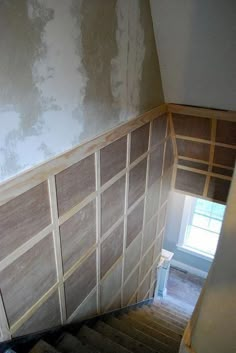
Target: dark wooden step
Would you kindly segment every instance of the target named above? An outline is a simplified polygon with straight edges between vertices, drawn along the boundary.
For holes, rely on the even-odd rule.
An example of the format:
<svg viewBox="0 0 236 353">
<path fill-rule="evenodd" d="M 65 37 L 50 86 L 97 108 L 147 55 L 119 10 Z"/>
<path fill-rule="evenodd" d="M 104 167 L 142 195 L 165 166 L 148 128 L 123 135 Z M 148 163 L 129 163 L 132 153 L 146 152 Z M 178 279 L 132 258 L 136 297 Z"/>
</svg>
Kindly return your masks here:
<svg viewBox="0 0 236 353">
<path fill-rule="evenodd" d="M 162 308 L 166 310 L 176 314 L 179 315 L 183 316 L 184 318 L 189 319 L 191 317 L 192 313 L 192 312 L 187 311 L 184 309 L 180 307 L 173 304 L 163 302 L 154 301 L 152 305 L 156 306 L 158 308 Z"/>
<path fill-rule="evenodd" d="M 130 337 L 159 353 L 171 353 L 171 351 L 169 350 L 167 345 L 161 342 L 157 339 L 150 336 L 142 331 L 141 331 L 127 323 L 123 320 L 113 317 L 111 317 L 107 319 L 106 318 L 105 322 L 112 327 L 124 333 Z"/>
<path fill-rule="evenodd" d="M 100 351 L 91 346 L 90 346 L 79 341 L 79 339 L 72 335 L 68 333 L 65 333 L 59 340 L 56 346 L 56 349 L 62 353 L 99 353 Z"/>
<path fill-rule="evenodd" d="M 143 306 L 146 307 L 150 309 L 154 312 L 165 316 L 170 318 L 174 320 L 176 320 L 180 322 L 184 325 L 186 326 L 189 320 L 182 316 L 174 313 L 175 312 L 168 311 L 164 308 L 160 307 L 160 308 L 153 305 L 147 305 Z"/>
<path fill-rule="evenodd" d="M 30 353 L 57 353 L 59 352 L 55 348 L 44 341 L 43 340 L 39 340 L 36 344 L 30 351 Z"/>
<path fill-rule="evenodd" d="M 77 335 L 77 336 L 81 342 L 88 344 L 94 347 L 103 353 L 111 353 L 109 352 L 116 353 L 127 353 L 131 352 L 127 349 L 109 339 L 98 332 L 84 325 L 80 330 Z"/>
<path fill-rule="evenodd" d="M 114 328 L 108 325 L 104 322 L 99 320 L 93 328 L 104 336 L 108 338 L 131 351 L 135 353 L 154 353 L 154 351 L 138 341 L 134 339 Z"/>
</svg>

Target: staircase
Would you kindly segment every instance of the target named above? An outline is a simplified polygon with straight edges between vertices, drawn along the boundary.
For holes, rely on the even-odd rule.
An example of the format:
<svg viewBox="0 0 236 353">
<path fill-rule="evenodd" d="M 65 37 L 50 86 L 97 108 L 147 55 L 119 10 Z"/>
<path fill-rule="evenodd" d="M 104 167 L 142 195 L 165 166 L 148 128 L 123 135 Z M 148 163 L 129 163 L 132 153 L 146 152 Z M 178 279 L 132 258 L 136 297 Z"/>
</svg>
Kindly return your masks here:
<svg viewBox="0 0 236 353">
<path fill-rule="evenodd" d="M 53 340 L 41 339 L 36 343 L 30 351 L 30 353 L 100 353 L 126 353 L 130 352 L 143 353 L 174 353 L 178 352 L 183 332 L 189 318 L 189 314 L 178 307 L 160 302 L 156 302 L 151 304 L 128 309 L 119 313 L 107 315 L 88 321 L 80 327 L 77 332 L 65 329 L 59 334 L 61 335 Z"/>
</svg>

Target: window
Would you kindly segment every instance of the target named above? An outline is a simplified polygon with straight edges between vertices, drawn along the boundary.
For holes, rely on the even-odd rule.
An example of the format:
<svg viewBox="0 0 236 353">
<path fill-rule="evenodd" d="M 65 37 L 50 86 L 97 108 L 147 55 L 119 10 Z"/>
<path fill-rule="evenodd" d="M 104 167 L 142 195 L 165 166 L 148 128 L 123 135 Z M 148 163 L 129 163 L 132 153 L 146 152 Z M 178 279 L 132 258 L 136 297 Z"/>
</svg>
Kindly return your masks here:
<svg viewBox="0 0 236 353">
<path fill-rule="evenodd" d="M 181 229 L 181 232 L 179 240 L 178 247 L 185 251 L 194 253 L 202 256 L 208 258 L 213 258 L 215 253 L 220 233 L 225 210 L 225 206 L 224 205 L 194 197 L 186 196 Z"/>
</svg>

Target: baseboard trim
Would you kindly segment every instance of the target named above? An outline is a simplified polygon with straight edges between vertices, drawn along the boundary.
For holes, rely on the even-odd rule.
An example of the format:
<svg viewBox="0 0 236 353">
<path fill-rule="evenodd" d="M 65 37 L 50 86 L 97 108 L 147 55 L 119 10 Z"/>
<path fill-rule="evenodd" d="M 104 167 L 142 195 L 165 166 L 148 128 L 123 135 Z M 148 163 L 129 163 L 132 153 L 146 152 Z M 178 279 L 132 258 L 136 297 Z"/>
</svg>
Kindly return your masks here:
<svg viewBox="0 0 236 353">
<path fill-rule="evenodd" d="M 171 262 L 171 266 L 174 267 L 175 267 L 188 272 L 192 274 L 196 275 L 203 278 L 206 278 L 208 274 L 208 272 L 203 271 L 194 267 L 187 265 L 179 261 L 172 259 Z"/>
</svg>

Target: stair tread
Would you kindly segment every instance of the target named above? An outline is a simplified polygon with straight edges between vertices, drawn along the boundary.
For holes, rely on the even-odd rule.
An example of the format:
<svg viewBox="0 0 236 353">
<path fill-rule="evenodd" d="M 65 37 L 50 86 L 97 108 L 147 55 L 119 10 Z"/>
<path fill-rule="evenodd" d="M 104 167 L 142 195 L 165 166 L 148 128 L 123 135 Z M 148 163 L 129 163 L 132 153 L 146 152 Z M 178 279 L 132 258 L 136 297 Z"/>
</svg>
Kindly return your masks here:
<svg viewBox="0 0 236 353">
<path fill-rule="evenodd" d="M 80 329 L 80 330 L 77 335 L 77 336 L 83 343 L 87 343 L 97 348 L 102 352 L 104 353 L 108 353 L 112 352 L 113 353 L 127 353 L 131 352 L 127 349 L 109 339 L 98 332 L 89 327 L 85 325 Z"/>
<path fill-rule="evenodd" d="M 193 314 L 185 310 L 184 309 L 177 306 L 176 305 L 163 302 L 153 302 L 152 306 L 153 305 L 156 306 L 158 308 L 163 308 L 172 312 L 172 313 L 176 313 L 185 317 L 188 318 Z"/>
<path fill-rule="evenodd" d="M 159 324 L 170 328 L 171 330 L 173 327 L 173 331 L 182 334 L 186 326 L 185 324 L 182 324 L 169 318 L 164 316 L 164 315 L 151 311 L 151 309 L 143 308 L 141 309 L 137 309 L 136 312 L 139 312 L 148 315 L 149 318 L 150 316 L 150 319 L 155 320 L 155 321 L 161 323 Z"/>
<path fill-rule="evenodd" d="M 183 333 L 183 330 L 173 326 L 159 319 L 154 319 L 156 318 L 151 317 L 144 312 L 133 311 L 128 313 L 128 316 L 136 320 L 153 328 L 176 340 L 180 340 Z"/>
<path fill-rule="evenodd" d="M 87 353 L 99 353 L 99 350 L 98 350 L 93 347 L 82 343 L 79 339 L 72 335 L 68 333 L 65 333 L 61 338 L 57 344 L 56 347 L 56 349 L 62 353 Z"/>
<path fill-rule="evenodd" d="M 154 312 L 158 314 L 160 314 L 166 317 L 170 318 L 174 320 L 176 320 L 185 325 L 187 325 L 187 324 L 189 320 L 182 316 L 177 314 L 172 313 L 174 312 L 168 311 L 166 310 L 161 307 L 160 308 L 153 305 L 146 305 L 143 307 L 146 307 L 150 309 Z"/>
<path fill-rule="evenodd" d="M 164 343 L 168 346 L 172 348 L 180 347 L 179 346 L 180 340 L 176 340 L 173 338 L 147 325 L 128 316 L 122 316 L 122 320 L 123 320 L 128 324 L 134 327 L 148 335 L 153 337 Z"/>
<path fill-rule="evenodd" d="M 59 353 L 58 350 L 46 342 L 42 340 L 39 340 L 35 345 L 30 351 L 30 353 Z"/>
<path fill-rule="evenodd" d="M 117 343 L 131 351 L 135 353 L 153 353 L 154 351 L 148 347 L 125 334 L 114 328 L 108 325 L 104 322 L 102 321 L 98 321 L 94 327 L 95 330 L 102 334 L 106 337 L 110 338 L 113 341 Z"/>
<path fill-rule="evenodd" d="M 156 338 L 154 338 L 132 326 L 127 324 L 125 321 L 115 317 L 110 317 L 112 318 L 106 319 L 106 323 L 120 331 L 128 335 L 132 338 L 140 342 L 153 349 L 159 353 L 166 353 L 170 352 L 167 345 L 163 343 Z"/>
</svg>

